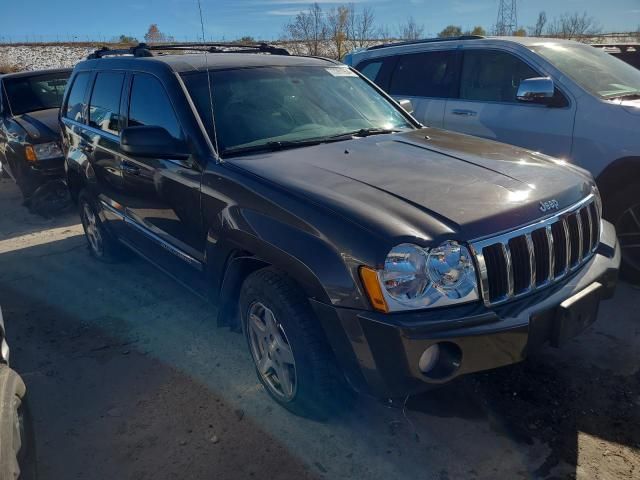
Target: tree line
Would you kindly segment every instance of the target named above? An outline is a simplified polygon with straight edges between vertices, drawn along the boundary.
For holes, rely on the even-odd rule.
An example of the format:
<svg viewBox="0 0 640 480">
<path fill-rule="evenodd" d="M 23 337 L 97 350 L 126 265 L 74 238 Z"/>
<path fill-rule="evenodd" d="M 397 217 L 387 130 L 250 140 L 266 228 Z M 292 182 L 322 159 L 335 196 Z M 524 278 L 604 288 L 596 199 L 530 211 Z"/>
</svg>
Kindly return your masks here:
<svg viewBox="0 0 640 480">
<path fill-rule="evenodd" d="M 292 53 L 319 56 L 324 56 L 341 60 L 349 51 L 382 42 L 418 40 L 425 37 L 425 26 L 410 15 L 404 22 L 394 26 L 379 24 L 373 6 L 363 6 L 358 8 L 353 4 L 340 5 L 324 10 L 319 3 L 312 3 L 308 7 L 291 18 L 284 26 L 280 41 L 287 42 L 287 47 Z M 549 20 L 545 11 L 540 11 L 534 25 L 527 27 L 517 27 L 505 34 L 517 36 L 544 36 L 567 39 L 579 39 L 599 34 L 601 29 L 596 20 L 585 12 L 565 13 Z M 481 24 L 468 29 L 453 24 L 447 26 L 436 35 L 441 38 L 469 35 L 483 36 L 490 34 L 504 33 L 499 26 L 493 26 L 487 31 Z M 161 32 L 157 24 L 151 24 L 143 39 L 148 43 L 171 42 L 175 40 L 171 35 Z M 137 38 L 121 35 L 116 41 L 123 43 L 137 43 Z M 236 41 L 242 43 L 255 43 L 254 37 L 242 37 Z"/>
</svg>

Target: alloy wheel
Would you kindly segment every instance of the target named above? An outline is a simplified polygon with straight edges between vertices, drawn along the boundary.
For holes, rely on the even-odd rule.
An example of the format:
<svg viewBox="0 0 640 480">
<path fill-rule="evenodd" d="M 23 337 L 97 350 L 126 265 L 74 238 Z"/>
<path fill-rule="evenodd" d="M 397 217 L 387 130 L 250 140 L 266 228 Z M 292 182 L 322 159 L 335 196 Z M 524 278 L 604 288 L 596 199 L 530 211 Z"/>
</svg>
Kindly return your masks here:
<svg viewBox="0 0 640 480">
<path fill-rule="evenodd" d="M 275 396 L 285 401 L 289 401 L 294 398 L 297 390 L 297 381 L 295 361 L 290 345 L 283 327 L 277 320 L 273 312 L 260 302 L 255 302 L 249 307 L 247 331 L 249 336 L 250 349 L 255 365 L 265 384 Z"/>
<path fill-rule="evenodd" d="M 616 224 L 616 228 L 622 251 L 624 261 L 634 269 L 640 271 L 640 204 L 635 204 L 623 212 Z"/>
<path fill-rule="evenodd" d="M 86 235 L 92 250 L 97 256 L 102 256 L 103 250 L 103 243 L 99 225 L 98 225 L 95 213 L 92 210 L 88 203 L 85 202 L 83 208 L 83 223 Z"/>
</svg>

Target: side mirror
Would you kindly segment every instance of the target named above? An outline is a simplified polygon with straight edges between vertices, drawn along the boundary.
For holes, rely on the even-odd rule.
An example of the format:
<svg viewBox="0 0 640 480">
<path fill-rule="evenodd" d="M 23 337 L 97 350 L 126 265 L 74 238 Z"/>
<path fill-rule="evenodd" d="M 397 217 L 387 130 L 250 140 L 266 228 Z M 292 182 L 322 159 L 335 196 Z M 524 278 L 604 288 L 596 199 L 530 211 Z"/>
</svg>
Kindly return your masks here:
<svg viewBox="0 0 640 480">
<path fill-rule="evenodd" d="M 517 99 L 522 102 L 544 104 L 549 104 L 555 93 L 555 86 L 553 80 L 548 77 L 539 77 L 522 80 L 517 91 Z"/>
<path fill-rule="evenodd" d="M 172 137 L 165 128 L 156 126 L 134 126 L 123 129 L 120 135 L 120 144 L 123 152 L 134 157 L 147 157 L 182 160 L 189 157 L 190 153 L 185 143 Z"/>
<path fill-rule="evenodd" d="M 398 101 L 399 104 L 407 113 L 412 114 L 414 113 L 414 109 L 411 100 L 407 99 L 402 99 Z"/>
</svg>

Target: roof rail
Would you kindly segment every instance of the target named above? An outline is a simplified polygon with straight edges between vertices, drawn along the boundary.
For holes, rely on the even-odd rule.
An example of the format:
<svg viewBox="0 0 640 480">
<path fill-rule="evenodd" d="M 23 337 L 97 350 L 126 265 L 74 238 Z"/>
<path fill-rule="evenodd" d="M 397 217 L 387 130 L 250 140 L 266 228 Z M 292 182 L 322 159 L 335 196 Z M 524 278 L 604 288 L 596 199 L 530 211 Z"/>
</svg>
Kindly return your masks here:
<svg viewBox="0 0 640 480">
<path fill-rule="evenodd" d="M 427 43 L 444 42 L 448 41 L 467 40 L 484 39 L 484 36 L 474 35 L 461 35 L 463 36 L 423 39 L 397 42 L 385 43 L 369 47 L 365 50 L 374 50 L 388 47 L 410 45 Z"/>
<path fill-rule="evenodd" d="M 113 56 L 124 55 L 138 57 L 149 57 L 153 56 L 153 51 L 196 51 L 212 53 L 266 53 L 274 55 L 289 55 L 289 52 L 283 48 L 270 45 L 265 43 L 252 44 L 224 43 L 199 42 L 195 43 L 148 44 L 143 43 L 124 49 L 111 49 L 107 47 L 103 47 L 88 55 L 87 59 L 97 59 L 109 56 Z"/>
</svg>

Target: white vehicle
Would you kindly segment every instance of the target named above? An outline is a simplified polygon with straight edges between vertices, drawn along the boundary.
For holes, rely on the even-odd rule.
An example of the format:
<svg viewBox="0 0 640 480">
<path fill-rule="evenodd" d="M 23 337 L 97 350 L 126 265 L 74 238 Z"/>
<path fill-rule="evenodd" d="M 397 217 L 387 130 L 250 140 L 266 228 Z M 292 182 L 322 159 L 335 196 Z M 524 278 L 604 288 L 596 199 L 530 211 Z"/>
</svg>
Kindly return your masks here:
<svg viewBox="0 0 640 480">
<path fill-rule="evenodd" d="M 632 281 L 640 282 L 640 71 L 599 49 L 572 41 L 552 39 L 517 37 L 488 38 L 468 36 L 449 39 L 438 39 L 373 46 L 347 55 L 344 60 L 398 100 L 411 100 L 414 117 L 427 126 L 447 129 L 517 145 L 565 160 L 589 170 L 596 179 L 603 198 L 606 217 L 616 225 L 623 252 L 623 274 Z"/>
</svg>

